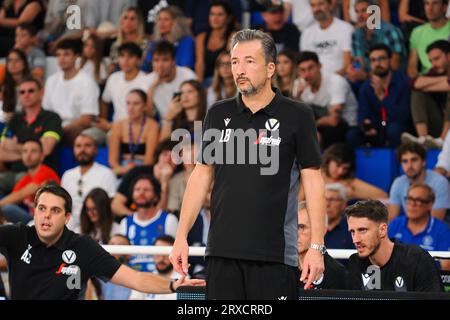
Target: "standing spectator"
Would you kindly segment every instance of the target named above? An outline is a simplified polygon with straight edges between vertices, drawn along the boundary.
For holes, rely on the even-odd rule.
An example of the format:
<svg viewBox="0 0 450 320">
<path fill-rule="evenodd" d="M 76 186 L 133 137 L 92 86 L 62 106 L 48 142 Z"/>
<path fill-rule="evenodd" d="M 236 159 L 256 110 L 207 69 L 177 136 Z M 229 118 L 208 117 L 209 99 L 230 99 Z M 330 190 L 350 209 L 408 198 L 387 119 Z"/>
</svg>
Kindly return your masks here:
<svg viewBox="0 0 450 320">
<path fill-rule="evenodd" d="M 92 78 L 81 72 L 76 67 L 76 60 L 79 54 L 79 48 L 77 40 L 62 40 L 57 46 L 56 52 L 59 66 L 61 70 L 48 78 L 45 85 L 45 93 L 43 103 L 43 107 L 47 110 L 53 111 L 59 114 L 62 120 L 63 132 L 63 143 L 68 146 L 72 146 L 76 136 L 84 130 L 92 125 L 92 117 L 99 115 L 99 106 L 98 102 L 99 96 L 99 88 Z"/>
<path fill-rule="evenodd" d="M 351 62 L 351 36 L 353 32 L 353 27 L 348 23 L 332 16 L 332 9 L 331 0 L 310 0 L 312 11 L 316 22 L 305 30 L 302 35 L 300 49 L 303 51 L 313 51 L 317 53 L 323 66 L 323 74 L 338 73 L 343 76 Z"/>
<path fill-rule="evenodd" d="M 21 50 L 26 53 L 29 67 L 31 72 L 31 75 L 39 79 L 44 79 L 46 64 L 46 57 L 44 52 L 40 48 L 36 46 L 37 38 L 37 33 L 38 31 L 34 25 L 30 23 L 22 23 L 16 28 L 15 35 L 15 47 Z"/>
<path fill-rule="evenodd" d="M 433 66 L 427 74 L 419 76 L 414 82 L 411 100 L 411 110 L 412 116 L 418 136 L 417 138 L 407 133 L 402 134 L 402 141 L 411 141 L 421 143 L 430 148 L 442 148 L 444 139 L 450 127 L 450 105 L 448 102 L 447 96 L 450 91 L 450 85 L 448 81 L 448 75 L 450 75 L 450 43 L 446 40 L 439 40 L 428 46 L 427 51 L 428 56 Z"/>
<path fill-rule="evenodd" d="M 30 139 L 38 139 L 42 142 L 45 159 L 43 162 L 57 172 L 58 159 L 57 145 L 61 139 L 62 132 L 61 125 L 61 119 L 56 113 L 49 111 L 43 109 L 41 105 L 43 93 L 41 82 L 34 78 L 24 78 L 19 85 L 19 90 L 20 102 L 23 108 L 23 112 L 15 113 L 8 124 L 7 129 L 3 131 L 0 146 L 0 161 L 8 162 L 9 171 L 0 178 L 0 188 L 3 189 L 3 193 L 8 193 L 26 169 L 21 160 L 22 155 L 21 152 L 24 142 Z M 6 133 L 10 133 L 12 137 L 8 137 Z"/>
<path fill-rule="evenodd" d="M 231 98 L 235 96 L 237 92 L 236 86 L 233 79 L 231 69 L 231 60 L 230 53 L 226 51 L 220 53 L 215 62 L 214 73 L 211 86 L 207 90 L 207 107 L 209 108 L 216 102 L 224 99 Z"/>
<path fill-rule="evenodd" d="M 95 139 L 88 135 L 83 133 L 75 138 L 73 149 L 75 158 L 80 165 L 68 170 L 62 175 L 61 186 L 67 190 L 71 196 L 73 202 L 72 217 L 67 225 L 69 229 L 78 232 L 80 224 L 80 213 L 86 196 L 93 188 L 101 188 L 105 190 L 111 198 L 114 196 L 117 185 L 117 181 L 115 176 L 111 169 L 94 161 L 98 151 Z"/>
<path fill-rule="evenodd" d="M 8 222 L 15 223 L 21 222 L 25 224 L 32 220 L 34 211 L 34 196 L 40 187 L 48 183 L 55 183 L 60 184 L 60 179 L 54 170 L 43 164 L 44 156 L 42 143 L 38 140 L 29 140 L 23 143 L 22 152 L 22 161 L 27 169 L 26 175 L 19 180 L 13 188 L 12 193 L 0 200 L 0 209 Z"/>
<path fill-rule="evenodd" d="M 438 40 L 448 40 L 450 33 L 450 23 L 446 17 L 446 13 L 448 4 L 448 0 L 425 0 L 424 2 L 425 14 L 429 22 L 419 26 L 413 29 L 410 39 L 410 48 L 408 66 L 408 74 L 411 78 L 415 78 L 419 73 L 423 74 L 429 71 L 432 66 L 430 61 L 428 58 L 426 50 L 429 45 Z"/>
<path fill-rule="evenodd" d="M 106 81 L 107 75 L 107 67 L 103 60 L 103 56 L 102 51 L 103 49 L 101 39 L 96 36 L 92 34 L 84 41 L 81 59 L 80 68 L 81 71 L 85 72 L 94 79 L 95 82 L 99 85 L 104 85 Z"/>
<path fill-rule="evenodd" d="M 426 151 L 424 147 L 417 143 L 406 143 L 399 146 L 397 150 L 397 156 L 398 160 L 401 164 L 404 174 L 396 178 L 391 186 L 388 209 L 390 221 L 399 215 L 403 213 L 406 208 L 406 198 L 409 186 L 414 183 L 424 183 L 432 188 L 436 196 L 436 200 L 433 205 L 431 215 L 442 220 L 445 218 L 446 212 L 450 207 L 450 189 L 449 182 L 439 174 L 433 171 L 426 169 Z"/>
<path fill-rule="evenodd" d="M 162 40 L 154 47 L 152 63 L 153 71 L 149 76 L 148 82 L 150 83 L 150 87 L 148 91 L 148 114 L 154 114 L 158 115 L 160 119 L 164 119 L 168 111 L 170 101 L 179 90 L 181 83 L 187 80 L 196 79 L 197 77 L 195 73 L 189 68 L 176 65 L 176 50 L 174 45 L 168 41 Z"/>
<path fill-rule="evenodd" d="M 401 136 L 403 132 L 411 130 L 412 124 L 410 109 L 410 81 L 406 74 L 400 71 L 393 71 L 390 64 L 391 56 L 391 50 L 385 44 L 378 44 L 370 48 L 369 54 L 369 58 L 371 70 L 370 78 L 365 81 L 360 88 L 358 101 L 359 105 L 358 118 L 359 129 L 352 132 L 348 139 L 349 143 L 353 146 L 358 146 L 368 142 L 373 146 L 383 146 L 388 145 L 392 147 L 398 146 L 401 142 Z"/>
<path fill-rule="evenodd" d="M 174 45 L 175 49 L 175 57 L 176 65 L 187 67 L 193 70 L 195 66 L 195 41 L 191 34 L 191 32 L 186 18 L 180 8 L 174 6 L 170 6 L 162 9 L 157 13 L 156 25 L 154 29 L 152 42 L 150 44 L 144 56 L 144 62 L 142 68 L 143 71 L 154 71 L 152 62 L 153 60 L 154 50 L 160 41 L 167 41 Z"/>
<path fill-rule="evenodd" d="M 0 43 L 2 44 L 0 47 L 0 57 L 5 57 L 7 52 L 14 46 L 15 36 L 15 28 L 22 23 L 28 22 L 34 25 L 37 30 L 41 30 L 43 26 L 45 14 L 45 6 L 43 0 L 25 0 L 20 2 L 12 0 L 3 0 L 3 4 L 0 8 Z"/>
<path fill-rule="evenodd" d="M 428 251 L 450 251 L 450 229 L 448 225 L 432 216 L 431 212 L 435 198 L 434 190 L 428 185 L 421 183 L 417 183 L 411 185 L 408 189 L 406 200 L 406 206 L 405 215 L 395 218 L 389 225 L 389 237 L 397 239 L 404 243 L 417 245 Z M 450 261 L 446 260 L 441 260 L 442 269 L 446 270 L 450 270 Z"/>
<path fill-rule="evenodd" d="M 170 138 L 173 131 L 177 129 L 187 129 L 191 134 L 192 137 L 194 133 L 194 121 L 203 121 L 206 114 L 206 96 L 205 91 L 201 83 L 196 80 L 187 80 L 182 83 L 180 87 L 180 95 L 173 98 L 169 105 L 167 113 L 163 121 L 163 125 L 161 131 L 160 142 Z"/>
<path fill-rule="evenodd" d="M 128 112 L 128 118 L 114 123 L 111 132 L 109 139 L 109 163 L 115 174 L 119 176 L 123 176 L 132 168 L 137 165 L 152 165 L 154 160 L 154 153 L 158 139 L 159 133 L 159 126 L 157 122 L 151 118 L 148 118 L 145 112 L 147 101 L 147 96 L 145 92 L 139 89 L 133 89 L 127 95 L 126 101 Z"/>
<path fill-rule="evenodd" d="M 439 153 L 438 158 L 435 169 L 435 171 L 443 175 L 448 177 L 450 173 L 450 131 L 449 131 L 444 141 L 444 144 L 441 152 Z"/>
<path fill-rule="evenodd" d="M 101 244 L 108 244 L 114 235 L 116 235 L 119 231 L 119 224 L 113 221 L 113 216 L 110 203 L 111 201 L 110 197 L 104 189 L 100 188 L 94 188 L 85 197 L 81 211 L 80 218 L 80 234 L 90 235 L 95 241 Z"/>
<path fill-rule="evenodd" d="M 277 67 L 276 74 L 274 78 L 274 83 L 286 97 L 292 97 L 294 84 L 297 74 L 297 63 L 294 51 L 284 50 L 279 52 L 277 58 Z"/>
<path fill-rule="evenodd" d="M 195 71 L 200 81 L 204 83 L 205 87 L 209 86 L 213 76 L 215 63 L 220 53 L 229 49 L 229 41 L 235 32 L 236 23 L 233 14 L 231 6 L 225 1 L 213 1 L 209 8 L 209 17 L 208 30 L 197 35 L 195 41 L 196 42 Z"/>
</svg>

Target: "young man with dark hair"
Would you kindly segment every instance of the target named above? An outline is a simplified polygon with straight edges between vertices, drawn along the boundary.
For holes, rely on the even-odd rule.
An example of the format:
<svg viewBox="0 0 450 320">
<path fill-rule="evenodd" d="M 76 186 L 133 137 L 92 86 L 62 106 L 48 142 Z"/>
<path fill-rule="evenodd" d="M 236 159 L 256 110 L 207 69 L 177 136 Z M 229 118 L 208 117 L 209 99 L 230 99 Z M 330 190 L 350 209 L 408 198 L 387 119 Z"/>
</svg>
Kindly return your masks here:
<svg viewBox="0 0 450 320">
<path fill-rule="evenodd" d="M 99 88 L 92 78 L 87 75 L 76 68 L 76 61 L 80 53 L 80 45 L 79 41 L 67 39 L 59 42 L 56 48 L 56 54 L 60 71 L 50 76 L 47 80 L 45 86 L 45 91 L 43 103 L 43 107 L 47 110 L 53 111 L 59 114 L 63 122 L 63 141 L 65 145 L 72 146 L 74 140 L 83 130 L 92 126 L 93 124 L 92 118 L 98 116 L 99 112 L 98 97 L 99 99 Z"/>
<path fill-rule="evenodd" d="M 450 207 L 450 185 L 446 178 L 434 171 L 426 169 L 426 150 L 421 144 L 415 143 L 404 143 L 397 148 L 397 158 L 402 167 L 404 174 L 396 178 L 393 182 L 390 190 L 388 210 L 389 210 L 389 221 L 399 215 L 404 213 L 407 204 L 406 199 L 408 188 L 412 183 L 424 183 L 430 186 L 436 194 L 436 200 L 433 205 L 432 210 L 432 215 L 437 218 L 442 220 L 445 218 L 446 212 Z"/>
<path fill-rule="evenodd" d="M 35 198 L 36 208 L 34 218 L 34 226 L 29 227 L 22 224 L 12 225 L 5 225 L 0 227 L 0 247 L 4 248 L 8 258 L 8 267 L 10 275 L 11 299 L 40 299 L 57 300 L 78 299 L 80 291 L 85 287 L 89 278 L 94 277 L 106 279 L 115 284 L 148 293 L 172 293 L 179 285 L 202 285 L 205 281 L 197 280 L 187 280 L 183 277 L 176 281 L 167 279 L 150 273 L 138 272 L 120 263 L 89 236 L 81 236 L 68 230 L 65 226 L 71 217 L 72 201 L 68 192 L 59 186 L 47 185 L 38 190 Z"/>
<path fill-rule="evenodd" d="M 46 56 L 44 52 L 39 48 L 35 46 L 38 31 L 34 25 L 30 23 L 22 23 L 16 28 L 15 35 L 15 48 L 20 49 L 26 53 L 31 73 L 35 78 L 44 79 L 46 64 Z"/>
<path fill-rule="evenodd" d="M 378 200 L 358 201 L 344 210 L 347 216 L 349 230 L 356 248 L 357 252 L 350 257 L 348 266 L 349 278 L 349 288 L 355 290 L 385 290 L 401 292 L 413 291 L 436 292 L 442 292 L 443 288 L 440 276 L 433 259 L 428 252 L 418 246 L 403 244 L 397 241 L 393 242 L 388 238 L 388 213 L 386 207 Z"/>
</svg>

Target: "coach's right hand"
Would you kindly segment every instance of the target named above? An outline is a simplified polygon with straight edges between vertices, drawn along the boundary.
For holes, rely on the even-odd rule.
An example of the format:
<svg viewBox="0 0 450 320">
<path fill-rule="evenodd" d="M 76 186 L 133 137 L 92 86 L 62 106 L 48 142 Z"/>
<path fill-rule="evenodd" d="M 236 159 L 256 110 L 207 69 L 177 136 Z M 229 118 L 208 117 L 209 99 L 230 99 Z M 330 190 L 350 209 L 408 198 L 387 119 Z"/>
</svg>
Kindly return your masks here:
<svg viewBox="0 0 450 320">
<path fill-rule="evenodd" d="M 177 237 L 173 246 L 172 251 L 169 257 L 175 271 L 185 277 L 188 273 L 189 266 L 188 262 L 189 248 L 186 237 Z"/>
</svg>

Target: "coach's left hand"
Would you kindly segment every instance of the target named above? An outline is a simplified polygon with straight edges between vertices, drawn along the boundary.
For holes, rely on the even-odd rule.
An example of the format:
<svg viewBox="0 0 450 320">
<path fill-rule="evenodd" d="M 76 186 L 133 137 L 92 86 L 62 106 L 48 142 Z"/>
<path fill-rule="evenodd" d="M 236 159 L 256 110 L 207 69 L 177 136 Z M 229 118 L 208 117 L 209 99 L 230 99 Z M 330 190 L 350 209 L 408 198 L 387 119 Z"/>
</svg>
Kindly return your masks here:
<svg viewBox="0 0 450 320">
<path fill-rule="evenodd" d="M 307 290 L 311 288 L 312 282 L 319 280 L 323 274 L 324 270 L 324 259 L 322 254 L 318 251 L 310 248 L 306 254 L 303 261 L 302 272 L 300 280 L 305 284 L 304 289 Z"/>
</svg>

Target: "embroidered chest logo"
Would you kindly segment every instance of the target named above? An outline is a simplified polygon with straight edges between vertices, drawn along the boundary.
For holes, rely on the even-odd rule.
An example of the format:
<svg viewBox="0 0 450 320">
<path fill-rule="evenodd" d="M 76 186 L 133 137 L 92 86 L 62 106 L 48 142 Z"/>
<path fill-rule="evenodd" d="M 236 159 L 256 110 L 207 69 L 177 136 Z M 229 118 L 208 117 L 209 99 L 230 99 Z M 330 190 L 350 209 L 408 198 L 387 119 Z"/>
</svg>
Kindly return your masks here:
<svg viewBox="0 0 450 320">
<path fill-rule="evenodd" d="M 21 260 L 27 264 L 30 264 L 31 262 L 32 255 L 31 255 L 30 251 L 32 247 L 32 246 L 28 244 L 28 247 L 24 252 L 21 257 Z"/>
</svg>

